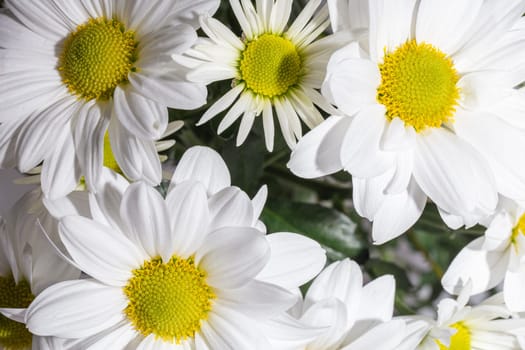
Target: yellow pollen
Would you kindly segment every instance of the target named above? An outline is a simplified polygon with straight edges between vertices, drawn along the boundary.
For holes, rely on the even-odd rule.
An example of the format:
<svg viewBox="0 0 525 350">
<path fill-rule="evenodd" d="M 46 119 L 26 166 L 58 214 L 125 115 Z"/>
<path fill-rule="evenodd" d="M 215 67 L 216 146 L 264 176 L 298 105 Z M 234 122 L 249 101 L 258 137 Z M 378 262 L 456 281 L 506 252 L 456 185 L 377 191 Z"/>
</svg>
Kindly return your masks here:
<svg viewBox="0 0 525 350">
<path fill-rule="evenodd" d="M 288 90 L 299 82 L 302 69 L 302 61 L 295 45 L 289 40 L 280 36 L 272 34 L 264 34 L 247 43 L 244 51 L 242 52 L 239 67 L 241 78 L 240 80 L 245 82 L 248 89 L 259 95 L 269 98 L 285 94 Z"/>
<path fill-rule="evenodd" d="M 450 347 L 447 347 L 437 340 L 437 343 L 440 350 L 471 350 L 471 334 L 469 330 L 461 321 L 450 326 L 458 331 L 451 337 Z"/>
<path fill-rule="evenodd" d="M 133 271 L 133 276 L 128 282 L 124 289 L 125 294 L 129 301 L 128 305 L 125 310 L 125 314 L 138 332 L 145 336 L 152 334 L 164 340 L 179 343 L 186 339 L 194 337 L 201 327 L 201 322 L 207 319 L 209 312 L 212 308 L 212 302 L 216 297 L 211 288 L 206 282 L 206 273 L 195 266 L 193 258 L 183 259 L 174 255 L 167 263 L 163 263 L 161 258 L 153 259 L 144 263 L 142 267 Z"/>
<path fill-rule="evenodd" d="M 34 298 L 28 282 L 20 281 L 17 285 L 12 277 L 0 277 L 0 308 L 27 308 Z M 29 332 L 24 324 L 11 320 L 0 314 L 0 348 L 7 350 L 18 350 L 31 348 L 32 340 L 32 334 Z"/>
<path fill-rule="evenodd" d="M 519 234 L 525 235 L 525 214 L 521 216 L 518 222 L 514 228 L 513 228 L 511 237 L 511 241 L 513 244 L 516 243 L 516 240 Z"/>
<path fill-rule="evenodd" d="M 97 18 L 80 25 L 65 39 L 64 47 L 59 59 L 58 67 L 63 82 L 72 94 L 87 100 L 97 99 L 106 100 L 112 97 L 115 89 L 119 84 L 126 83 L 128 74 L 132 71 L 137 71 L 133 64 L 137 59 L 137 43 L 134 31 L 126 31 L 122 23 L 113 19 Z"/>
<path fill-rule="evenodd" d="M 418 132 L 430 127 L 441 127 L 443 123 L 452 122 L 459 96 L 459 91 L 457 84 L 459 77 L 458 73 L 455 69 L 452 60 L 442 52 L 428 43 L 418 43 L 414 40 L 410 40 L 392 52 L 384 54 L 384 62 L 379 65 L 381 76 L 381 84 L 377 91 L 377 100 L 386 107 L 388 121 L 398 117 L 408 126 L 412 126 Z"/>
</svg>

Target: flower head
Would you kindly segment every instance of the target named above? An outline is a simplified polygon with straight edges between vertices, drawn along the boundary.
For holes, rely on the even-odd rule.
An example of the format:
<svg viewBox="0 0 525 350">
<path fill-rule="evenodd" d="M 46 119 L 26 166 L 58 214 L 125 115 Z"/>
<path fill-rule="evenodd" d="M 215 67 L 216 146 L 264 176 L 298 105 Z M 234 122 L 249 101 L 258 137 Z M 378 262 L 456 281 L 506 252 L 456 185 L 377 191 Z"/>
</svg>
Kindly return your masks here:
<svg viewBox="0 0 525 350">
<path fill-rule="evenodd" d="M 329 62 L 322 92 L 340 110 L 304 137 L 293 151 L 288 167 L 297 175 L 310 178 L 330 174 L 343 169 L 352 174 L 354 205 L 359 214 L 373 221 L 372 237 L 376 243 L 382 243 L 400 235 L 413 225 L 421 215 L 428 197 L 436 204 L 443 219 L 451 228 L 471 227 L 493 212 L 497 205 L 498 193 L 516 199 L 525 199 L 525 169 L 514 160 L 525 150 L 525 135 L 522 125 L 516 122 L 515 111 L 523 111 L 523 92 L 514 88 L 525 79 L 521 56 L 524 35 L 522 14 L 525 9 L 525 1 L 513 0 L 502 4 L 489 1 L 459 2 L 455 1 L 407 0 L 392 2 L 385 0 L 373 0 L 363 7 L 359 1 L 331 1 L 331 18 L 337 21 L 335 27 L 345 29 L 339 23 L 353 3 L 361 11 L 368 9 L 368 21 L 357 15 L 356 26 L 368 25 L 367 41 L 361 37 L 334 53 Z"/>
<path fill-rule="evenodd" d="M 169 55 L 183 52 L 194 44 L 196 38 L 197 16 L 216 10 L 219 2 L 210 0 L 191 4 L 158 0 L 145 2 L 101 1 L 62 3 L 48 1 L 32 2 L 5 1 L 8 12 L 0 14 L 2 65 L 0 97 L 4 102 L 0 115 L 0 167 L 16 167 L 24 173 L 42 163 L 42 186 L 47 197 L 58 198 L 72 191 L 83 175 L 87 186 L 92 191 L 96 191 L 99 183 L 104 151 L 104 139 L 108 134 L 115 161 L 128 178 L 158 184 L 161 179 L 161 168 L 154 144 L 166 131 L 168 124 L 167 107 L 190 109 L 204 104 L 206 92 L 204 86 L 188 82 L 179 76 L 185 75 L 185 68 L 175 65 Z"/>
<path fill-rule="evenodd" d="M 60 237 L 73 262 L 89 275 L 89 279 L 59 283 L 45 290 L 31 305 L 26 319 L 28 327 L 33 333 L 67 338 L 68 346 L 82 348 L 90 344 L 110 344 L 118 349 L 131 344 L 172 348 L 248 348 L 255 343 L 266 344 L 266 340 L 256 329 L 259 323 L 289 308 L 296 299 L 286 288 L 296 288 L 310 279 L 321 269 L 325 261 L 324 252 L 317 243 L 298 235 L 281 233 L 265 236 L 257 220 L 265 200 L 264 190 L 251 201 L 244 192 L 229 185 L 229 171 L 216 152 L 203 147 L 194 147 L 184 154 L 175 172 L 165 200 L 156 190 L 142 182 L 131 184 L 113 172 L 100 191 L 90 197 L 91 218 L 69 215 L 60 219 Z M 302 262 L 288 250 L 284 255 L 284 242 L 302 247 L 310 253 L 310 257 Z M 60 311 L 60 319 L 54 316 Z"/>
<path fill-rule="evenodd" d="M 292 7 L 292 0 L 271 0 L 257 1 L 255 8 L 250 0 L 231 0 L 230 4 L 243 32 L 241 39 L 223 24 L 212 18 L 203 18 L 200 22 L 209 39 L 202 38 L 195 47 L 184 56 L 175 55 L 173 59 L 192 68 L 188 76 L 191 81 L 208 83 L 226 79 L 232 79 L 232 89 L 211 106 L 202 117 L 198 124 L 204 123 L 230 107 L 219 126 L 219 133 L 228 128 L 242 115 L 237 141 L 238 145 L 242 144 L 248 135 L 256 116 L 262 115 L 267 149 L 272 151 L 274 143 L 274 131 L 273 110 L 275 109 L 283 136 L 288 146 L 293 147 L 302 134 L 301 119 L 310 129 L 324 120 L 315 105 L 327 111 L 335 111 L 318 92 L 325 74 L 325 66 L 331 53 L 338 46 L 333 37 L 316 40 L 329 25 L 327 6 L 320 7 L 321 0 L 309 1 L 293 23 L 287 27 Z"/>
</svg>

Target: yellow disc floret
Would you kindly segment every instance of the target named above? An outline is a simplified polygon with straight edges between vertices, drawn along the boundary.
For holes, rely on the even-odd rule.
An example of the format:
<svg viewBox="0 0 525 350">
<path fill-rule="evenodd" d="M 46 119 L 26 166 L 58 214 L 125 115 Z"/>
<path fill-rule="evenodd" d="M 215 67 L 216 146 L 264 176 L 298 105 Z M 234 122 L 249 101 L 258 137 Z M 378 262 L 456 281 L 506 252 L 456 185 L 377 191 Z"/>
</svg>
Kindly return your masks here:
<svg viewBox="0 0 525 350">
<path fill-rule="evenodd" d="M 96 99 L 109 99 L 118 85 L 127 82 L 128 73 L 136 70 L 134 63 L 137 59 L 137 44 L 134 31 L 127 31 L 122 23 L 113 19 L 98 18 L 92 19 L 81 25 L 65 39 L 64 46 L 59 61 L 59 69 L 63 82 L 68 88 L 71 93 L 87 100 Z"/>
<path fill-rule="evenodd" d="M 17 285 L 12 277 L 0 277 L 0 308 L 27 308 L 34 298 L 29 285 L 26 281 L 20 281 Z M 0 348 L 8 350 L 12 350 L 31 349 L 32 336 L 24 324 L 11 320 L 0 314 Z"/>
<path fill-rule="evenodd" d="M 385 53 L 384 62 L 379 65 L 381 76 L 381 84 L 377 91 L 377 100 L 386 107 L 387 118 L 391 120 L 397 116 L 404 121 L 405 125 L 414 127 L 418 132 L 430 127 L 441 127 L 443 123 L 452 122 L 459 96 L 459 91 L 457 84 L 459 77 L 451 59 L 435 47 L 427 43 L 418 43 L 414 40 L 410 40 L 390 53 Z"/>
<path fill-rule="evenodd" d="M 448 348 L 440 342 L 437 342 L 440 350 L 471 350 L 471 335 L 469 330 L 461 321 L 450 326 L 458 330 L 451 338 L 450 346 Z"/>
<path fill-rule="evenodd" d="M 516 243 L 516 240 L 519 234 L 525 235 L 525 214 L 521 216 L 518 222 L 512 231 L 511 240 L 512 243 Z"/>
<path fill-rule="evenodd" d="M 247 43 L 245 49 L 242 53 L 239 66 L 241 81 L 244 81 L 248 89 L 259 95 L 270 98 L 285 94 L 290 88 L 298 83 L 302 69 L 302 61 L 295 45 L 289 40 L 280 36 L 272 34 L 264 34 Z"/>
<path fill-rule="evenodd" d="M 195 265 L 193 258 L 184 259 L 174 256 L 167 263 L 163 263 L 162 259 L 158 258 L 145 262 L 142 267 L 133 271 L 133 276 L 128 282 L 124 289 L 125 294 L 129 301 L 125 313 L 137 331 L 146 336 L 151 334 L 166 341 L 171 341 L 179 343 L 183 340 L 194 337 L 195 333 L 200 330 L 202 321 L 207 319 L 208 314 L 212 307 L 212 302 L 215 297 L 211 287 L 206 284 L 206 273 Z"/>
<path fill-rule="evenodd" d="M 123 173 L 115 158 L 114 154 L 112 150 L 110 142 L 109 134 L 107 131 L 104 136 L 103 151 L 103 166 L 107 167 L 120 174 L 123 175 Z"/>
</svg>

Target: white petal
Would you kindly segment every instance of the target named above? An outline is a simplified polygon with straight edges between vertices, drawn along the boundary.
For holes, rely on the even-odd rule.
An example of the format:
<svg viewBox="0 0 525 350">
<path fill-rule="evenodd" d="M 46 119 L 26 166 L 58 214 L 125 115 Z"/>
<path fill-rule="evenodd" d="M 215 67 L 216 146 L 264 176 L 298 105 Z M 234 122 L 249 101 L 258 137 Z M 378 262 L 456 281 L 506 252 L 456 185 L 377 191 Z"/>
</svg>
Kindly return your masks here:
<svg viewBox="0 0 525 350">
<path fill-rule="evenodd" d="M 521 265 L 519 270 L 515 271 L 507 271 L 505 276 L 504 287 L 503 286 L 505 303 L 509 310 L 513 312 L 521 312 L 525 311 L 525 303 L 523 299 L 523 296 L 525 292 L 525 266 Z"/>
<path fill-rule="evenodd" d="M 312 178 L 324 176 L 341 170 L 344 166 L 341 164 L 340 155 L 343 138 L 352 120 L 351 117 L 331 116 L 318 126 L 305 135 L 298 143 L 292 153 L 291 158 L 286 166 L 296 175 L 305 178 Z"/>
<path fill-rule="evenodd" d="M 380 350 L 397 350 L 405 335 L 406 326 L 404 321 L 397 320 L 392 322 L 383 323 L 371 329 L 349 345 L 341 348 L 341 350 L 367 350 L 371 349 Z"/>
<path fill-rule="evenodd" d="M 396 287 L 394 277 L 391 275 L 384 275 L 370 282 L 362 288 L 362 295 L 359 304 L 359 310 L 356 316 L 356 320 L 378 320 L 385 322 L 391 319 L 394 311 L 394 302 Z"/>
<path fill-rule="evenodd" d="M 253 207 L 250 199 L 245 192 L 236 187 L 227 187 L 212 196 L 209 201 L 210 212 L 212 219 L 209 227 L 210 231 L 220 228 L 227 227 L 243 226 L 248 227 L 252 225 L 254 221 L 254 216 Z"/>
<path fill-rule="evenodd" d="M 66 349 L 83 349 L 96 350 L 117 349 L 124 349 L 133 339 L 137 337 L 137 332 L 132 324 L 127 320 L 126 320 L 90 337 L 72 340 L 67 344 Z"/>
<path fill-rule="evenodd" d="M 24 323 L 25 321 L 25 317 L 27 310 L 26 308 L 0 308 L 0 314 L 12 320 L 20 323 Z"/>
<path fill-rule="evenodd" d="M 346 306 L 347 314 L 347 322 L 353 321 L 353 318 L 359 309 L 362 290 L 363 277 L 360 269 L 356 262 L 346 259 L 333 263 L 323 270 L 311 285 L 305 297 L 304 309 L 318 302 L 325 299 L 335 298 L 339 300 Z"/>
<path fill-rule="evenodd" d="M 381 76 L 377 64 L 365 59 L 350 57 L 350 53 L 344 55 L 345 51 L 354 51 L 353 47 L 347 46 L 332 56 L 328 66 L 327 75 L 323 84 L 323 92 L 326 92 L 336 106 L 347 115 L 352 116 L 367 106 L 377 104 L 377 89 L 381 82 Z"/>
<path fill-rule="evenodd" d="M 54 41 L 46 39 L 42 36 L 34 32 L 11 16 L 4 14 L 0 14 L 0 47 L 7 49 L 19 49 L 46 54 L 50 57 L 54 56 Z"/>
<path fill-rule="evenodd" d="M 119 287 L 125 285 L 126 281 L 131 277 L 132 270 L 141 266 L 145 258 L 132 242 L 125 237 L 112 231 L 111 229 L 96 222 L 83 217 L 75 216 L 67 216 L 62 219 L 59 226 L 60 236 L 63 243 L 75 261 L 81 266 L 83 271 L 95 278 L 105 283 Z"/>
<path fill-rule="evenodd" d="M 26 319 L 26 325 L 31 333 L 42 336 L 49 335 L 66 338 L 80 338 L 95 334 L 118 323 L 125 317 L 123 311 L 127 303 L 120 289 L 109 287 L 92 280 L 78 280 L 63 282 L 52 286 L 37 296 L 28 309 Z"/>
<path fill-rule="evenodd" d="M 198 0 L 182 0 L 176 2 L 173 10 L 174 14 L 174 19 L 178 22 L 186 23 L 191 25 L 197 30 L 199 26 L 199 17 L 201 16 L 206 17 L 206 15 L 212 16 L 216 11 L 219 5 L 220 5 L 220 1 Z"/>
<path fill-rule="evenodd" d="M 267 283 L 256 280 L 252 280 L 241 288 L 226 291 L 218 295 L 221 304 L 240 311 L 244 314 L 252 318 L 259 319 L 266 319 L 277 316 L 287 310 L 295 304 L 297 300 L 296 296 L 283 288 L 271 283 Z"/>
<path fill-rule="evenodd" d="M 106 112 L 101 109 L 105 108 L 95 104 L 91 105 L 87 104 L 84 107 L 84 111 L 80 112 L 75 121 L 75 126 L 73 132 L 73 136 L 75 143 L 78 160 L 86 181 L 87 186 L 91 192 L 95 192 L 99 184 L 99 176 L 102 169 L 104 153 L 104 138 L 109 122 L 108 115 L 105 115 Z"/>
<path fill-rule="evenodd" d="M 421 189 L 440 207 L 452 214 L 462 214 L 473 213 L 477 210 L 481 210 L 489 214 L 495 207 L 497 203 L 497 195 L 492 174 L 489 169 L 488 165 L 479 153 L 464 141 L 449 131 L 435 128 L 424 134 L 418 135 L 414 166 L 414 176 Z"/>
<path fill-rule="evenodd" d="M 381 62 L 385 51 L 390 52 L 406 41 L 411 38 L 411 30 L 416 0 L 402 0 L 394 2 L 387 0 L 371 0 L 369 4 L 370 10 L 370 55 L 372 60 L 376 62 Z"/>
<path fill-rule="evenodd" d="M 258 230 L 251 228 L 232 227 L 220 229 L 210 234 L 204 244 L 195 254 L 195 263 L 208 273 L 207 282 L 211 285 L 220 289 L 231 289 L 243 286 L 256 276 L 268 262 L 270 254 L 270 248 L 265 238 Z"/>
<path fill-rule="evenodd" d="M 74 142 L 70 130 L 64 130 L 61 135 L 57 138 L 57 142 L 56 149 L 48 158 L 44 159 L 41 176 L 42 189 L 46 196 L 52 199 L 56 199 L 65 196 L 76 188 L 80 178 L 80 168 L 76 158 Z"/>
<path fill-rule="evenodd" d="M 144 140 L 133 135 L 126 130 L 115 117 L 112 117 L 110 122 L 109 133 L 111 147 L 115 158 L 119 166 L 127 178 L 134 181 L 143 180 L 154 186 L 160 183 L 162 176 L 162 169 L 158 153 L 152 140 Z"/>
<path fill-rule="evenodd" d="M 5 72 L 2 76 L 2 85 L 0 85 L 0 96 L 5 102 L 0 107 L 0 122 L 5 122 L 19 118 L 26 118 L 29 114 L 47 107 L 53 103 L 68 96 L 66 88 L 61 83 L 59 74 L 53 70 L 41 70 L 27 69 L 24 71 Z"/>
<path fill-rule="evenodd" d="M 377 176 L 383 173 L 393 166 L 394 154 L 390 152 L 385 152 L 380 149 L 380 143 L 384 129 L 388 123 L 385 116 L 385 108 L 381 104 L 368 107 L 357 114 L 348 128 L 341 146 L 340 158 L 345 170 L 357 177 L 366 178 Z"/>
<path fill-rule="evenodd" d="M 207 109 L 207 110 L 202 116 L 197 125 L 201 125 L 205 123 L 214 117 L 219 113 L 230 107 L 244 89 L 244 84 L 239 84 L 228 92 Z"/>
<path fill-rule="evenodd" d="M 464 113 L 456 118 L 455 128 L 458 135 L 466 140 L 476 148 L 488 161 L 495 176 L 498 191 L 509 198 L 521 199 L 525 198 L 525 163 L 516 161 L 525 150 L 525 139 L 523 131 L 511 126 L 495 116 L 481 113 Z"/>
<path fill-rule="evenodd" d="M 96 194 L 90 194 L 91 198 L 89 202 L 91 214 L 94 220 L 111 227 L 118 229 L 125 234 L 127 226 L 124 224 L 120 215 L 120 206 L 123 194 L 129 185 L 129 182 L 120 175 L 104 167 L 101 174 L 101 185 Z M 85 216 L 81 214 L 75 214 L 79 215 Z"/>
<path fill-rule="evenodd" d="M 131 89 L 124 89 L 117 87 L 114 93 L 114 115 L 118 117 L 123 126 L 132 134 L 143 139 L 157 139 L 161 138 L 166 129 L 168 121 L 168 112 L 166 106 L 144 97 L 138 94 Z"/>
<path fill-rule="evenodd" d="M 60 9 L 48 3 L 35 2 L 23 3 L 10 0 L 6 4 L 10 11 L 26 26 L 34 32 L 52 41 L 57 42 L 66 36 L 70 31 L 74 30 L 78 23 L 73 23 L 70 19 L 66 17 Z"/>
<path fill-rule="evenodd" d="M 176 254 L 182 258 L 186 258 L 194 254 L 197 249 L 201 246 L 209 230 L 210 216 L 207 199 L 206 191 L 203 185 L 197 182 L 186 181 L 181 183 L 168 193 L 166 197 L 166 204 L 171 217 L 171 233 L 168 238 L 168 242 L 160 248 L 168 254 Z"/>
<path fill-rule="evenodd" d="M 273 110 L 271 102 L 265 100 L 263 111 L 263 127 L 264 131 L 265 143 L 266 147 L 269 152 L 273 152 L 274 142 L 274 136 L 275 132 L 273 114 Z"/>
<path fill-rule="evenodd" d="M 269 20 L 269 27 L 271 28 L 271 32 L 278 34 L 282 33 L 290 17 L 291 12 L 292 8 L 292 0 L 276 0 L 271 12 Z"/>
<path fill-rule="evenodd" d="M 502 281 L 508 266 L 509 257 L 507 252 L 503 251 L 498 251 L 490 252 L 482 249 L 484 238 L 480 237 L 470 243 L 460 251 L 451 263 L 441 281 L 444 289 L 453 294 L 459 294 L 470 279 L 472 286 L 472 293 L 477 294 L 483 292 L 492 288 Z"/>
<path fill-rule="evenodd" d="M 418 9 L 416 27 L 416 38 L 418 42 L 427 42 L 438 48 L 449 55 L 453 55 L 458 48 L 463 44 L 465 40 L 464 36 L 477 17 L 484 0 L 427 0 L 421 2 Z"/>
<path fill-rule="evenodd" d="M 21 172 L 26 172 L 35 167 L 46 157 L 55 151 L 56 144 L 54 142 L 63 130 L 69 127 L 69 120 L 76 104 L 74 98 L 65 98 L 57 101 L 42 111 L 38 111 L 25 120 L 18 131 L 18 137 L 16 143 L 16 149 L 18 160 L 18 167 Z"/>
<path fill-rule="evenodd" d="M 323 333 L 307 346 L 315 349 L 338 349 L 344 338 L 345 334 L 348 330 L 347 320 L 349 316 L 348 311 L 344 304 L 340 299 L 334 298 L 324 299 L 314 304 L 307 309 L 301 318 L 300 321 L 312 326 L 325 328 L 324 329 Z"/>
<path fill-rule="evenodd" d="M 209 196 L 214 194 L 226 187 L 231 185 L 230 174 L 226 165 L 219 154 L 211 148 L 199 146 L 195 146 L 187 150 L 183 155 L 175 171 L 171 180 L 170 191 L 172 186 L 188 180 L 201 182 L 206 188 Z"/>
<path fill-rule="evenodd" d="M 209 349 L 268 349 L 266 342 L 254 326 L 254 322 L 250 319 L 238 312 L 216 304 L 213 311 L 209 313 L 207 321 L 202 323 L 200 333 Z M 201 350 L 201 347 L 196 348 Z"/>
<path fill-rule="evenodd" d="M 427 197 L 414 180 L 411 180 L 407 190 L 398 194 L 386 195 L 383 200 L 381 205 L 373 219 L 372 236 L 375 244 L 382 244 L 402 234 L 415 224 L 421 215 L 426 204 Z"/>
<path fill-rule="evenodd" d="M 164 200 L 158 191 L 142 182 L 137 182 L 129 186 L 123 196 L 120 210 L 121 216 L 128 225 L 128 229 L 134 242 L 141 245 L 151 258 L 160 255 L 166 263 L 173 255 L 173 251 L 168 251 L 172 246 L 170 237 L 172 233 L 170 224 L 168 211 Z"/>
<path fill-rule="evenodd" d="M 137 73 L 130 74 L 129 81 L 138 92 L 145 97 L 169 107 L 177 109 L 195 109 L 205 104 L 207 92 L 205 87 L 201 85 L 184 81 L 174 72 L 163 70 L 152 70 L 150 69 L 141 71 Z"/>
<path fill-rule="evenodd" d="M 283 232 L 284 233 L 274 233 L 267 236 L 271 251 L 270 260 L 257 277 L 257 279 L 278 285 L 287 289 L 291 289 L 299 287 L 312 279 L 321 271 L 325 264 L 326 260 L 325 252 L 317 242 L 304 236 L 296 234 Z"/>
</svg>

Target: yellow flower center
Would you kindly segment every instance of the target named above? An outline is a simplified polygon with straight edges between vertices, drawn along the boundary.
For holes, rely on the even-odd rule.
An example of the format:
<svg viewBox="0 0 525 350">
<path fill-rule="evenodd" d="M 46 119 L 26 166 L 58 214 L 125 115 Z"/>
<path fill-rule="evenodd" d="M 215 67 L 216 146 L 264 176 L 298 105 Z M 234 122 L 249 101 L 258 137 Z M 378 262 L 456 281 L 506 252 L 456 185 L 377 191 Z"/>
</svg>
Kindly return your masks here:
<svg viewBox="0 0 525 350">
<path fill-rule="evenodd" d="M 96 99 L 106 100 L 113 96 L 113 92 L 119 84 L 127 82 L 128 72 L 137 70 L 133 65 L 137 58 L 137 44 L 134 31 L 127 31 L 122 23 L 115 19 L 97 18 L 80 25 L 65 39 L 64 48 L 59 59 L 59 69 L 63 82 L 68 88 L 71 93 L 87 100 Z"/>
<path fill-rule="evenodd" d="M 392 52 L 385 54 L 383 63 L 379 65 L 382 80 L 380 86 L 377 90 L 377 100 L 386 107 L 386 114 L 389 121 L 398 116 L 408 126 L 412 126 L 418 132 L 430 127 L 441 127 L 443 123 L 452 122 L 459 96 L 459 90 L 457 84 L 459 77 L 451 59 L 432 45 L 425 43 L 418 43 L 414 40 L 410 40 Z"/>
<path fill-rule="evenodd" d="M 0 277 L 0 308 L 27 308 L 34 298 L 28 282 L 20 281 L 17 285 L 12 277 Z M 32 340 L 32 334 L 29 332 L 24 324 L 11 320 L 0 314 L 0 348 L 8 350 L 15 350 L 31 348 Z"/>
<path fill-rule="evenodd" d="M 125 294 L 129 301 L 125 313 L 138 332 L 145 336 L 152 334 L 166 341 L 174 341 L 178 343 L 183 340 L 194 337 L 195 333 L 200 330 L 202 321 L 207 319 L 208 314 L 212 307 L 212 300 L 216 298 L 211 287 L 206 284 L 206 273 L 195 266 L 193 258 L 184 259 L 174 256 L 165 264 L 160 257 L 144 263 L 142 267 L 133 271 L 133 276 L 128 282 L 124 289 Z"/>
<path fill-rule="evenodd" d="M 458 322 L 450 326 L 458 330 L 451 338 L 451 342 L 448 348 L 444 345 L 441 342 L 437 341 L 440 350 L 471 350 L 471 335 L 469 330 L 462 322 Z"/>
<path fill-rule="evenodd" d="M 298 83 L 302 68 L 302 61 L 295 45 L 289 40 L 280 36 L 272 34 L 264 34 L 247 43 L 244 51 L 242 52 L 240 62 L 240 70 L 241 80 L 245 82 L 247 87 L 256 94 L 262 95 L 269 98 L 285 94 L 291 87 Z"/>
<path fill-rule="evenodd" d="M 106 132 L 104 137 L 103 150 L 103 166 L 107 167 L 120 174 L 123 175 L 123 173 L 116 160 L 113 152 L 111 146 L 110 141 L 109 134 L 110 133 Z"/>
<path fill-rule="evenodd" d="M 514 228 L 513 228 L 511 237 L 511 241 L 513 244 L 516 243 L 516 240 L 519 234 L 525 235 L 525 214 L 521 216 L 518 222 Z"/>
</svg>

